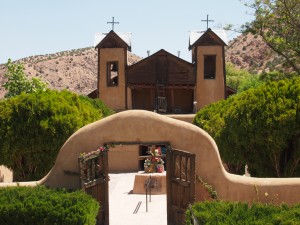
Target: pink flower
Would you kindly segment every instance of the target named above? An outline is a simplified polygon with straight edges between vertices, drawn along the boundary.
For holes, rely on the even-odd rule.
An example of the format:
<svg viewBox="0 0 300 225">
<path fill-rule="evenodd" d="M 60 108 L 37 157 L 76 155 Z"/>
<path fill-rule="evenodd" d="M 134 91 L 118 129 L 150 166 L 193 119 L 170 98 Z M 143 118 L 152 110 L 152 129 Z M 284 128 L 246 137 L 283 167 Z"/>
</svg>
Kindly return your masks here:
<svg viewBox="0 0 300 225">
<path fill-rule="evenodd" d="M 161 155 L 161 147 L 158 147 L 157 150 L 158 150 L 158 154 Z"/>
</svg>

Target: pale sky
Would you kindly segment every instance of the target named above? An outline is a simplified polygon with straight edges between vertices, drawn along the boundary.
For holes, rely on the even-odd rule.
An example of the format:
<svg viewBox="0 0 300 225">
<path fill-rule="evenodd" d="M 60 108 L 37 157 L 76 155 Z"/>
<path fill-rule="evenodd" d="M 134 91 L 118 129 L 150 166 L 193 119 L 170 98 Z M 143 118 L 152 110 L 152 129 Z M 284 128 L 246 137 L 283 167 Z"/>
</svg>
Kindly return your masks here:
<svg viewBox="0 0 300 225">
<path fill-rule="evenodd" d="M 191 62 L 191 54 L 188 50 L 189 30 L 206 30 L 206 23 L 200 21 L 206 19 L 207 13 L 214 22 L 209 23 L 209 27 L 215 29 L 229 23 L 238 26 L 253 19 L 250 9 L 244 6 L 240 0 L 167 0 L 109 0 L 104 1 L 100 0 L 0 0 L 0 63 L 6 63 L 9 58 L 15 60 L 29 56 L 56 53 L 62 51 L 93 46 L 94 37 L 95 33 L 109 32 L 112 26 L 106 23 L 113 18 L 120 23 L 115 26 L 115 32 L 132 32 L 132 52 L 142 57 L 147 57 L 147 49 L 152 54 L 163 48 L 176 56 L 179 50 L 181 58 Z M 227 38 L 231 39 L 237 35 L 229 31 Z"/>
</svg>

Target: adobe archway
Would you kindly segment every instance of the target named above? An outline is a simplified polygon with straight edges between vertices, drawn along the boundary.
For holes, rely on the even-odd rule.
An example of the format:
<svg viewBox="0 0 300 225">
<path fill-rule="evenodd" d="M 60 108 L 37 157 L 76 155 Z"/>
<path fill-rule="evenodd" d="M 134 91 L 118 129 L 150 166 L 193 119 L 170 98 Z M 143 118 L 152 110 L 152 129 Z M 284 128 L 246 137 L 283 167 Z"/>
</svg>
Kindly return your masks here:
<svg viewBox="0 0 300 225">
<path fill-rule="evenodd" d="M 72 189 L 80 189 L 79 176 L 78 159 L 79 153 L 88 152 L 97 148 L 107 142 L 123 142 L 134 141 L 138 142 L 167 141 L 175 148 L 187 150 L 196 155 L 196 167 L 195 171 L 196 175 L 201 177 L 217 191 L 220 198 L 224 200 L 235 201 L 245 201 L 249 202 L 256 201 L 258 196 L 260 201 L 270 201 L 263 195 L 267 192 L 271 196 L 277 195 L 279 197 L 274 199 L 275 203 L 280 203 L 284 202 L 290 204 L 300 202 L 300 197 L 299 193 L 300 185 L 300 178 L 253 178 L 230 174 L 223 168 L 217 146 L 213 139 L 203 130 L 191 124 L 170 118 L 151 112 L 139 110 L 132 110 L 119 113 L 88 125 L 80 129 L 71 136 L 62 147 L 57 157 L 55 164 L 49 173 L 42 180 L 35 182 L 18 183 L 18 185 L 32 185 L 43 184 L 52 187 L 62 187 Z M 202 187 L 200 183 L 196 182 L 195 186 L 196 200 L 200 200 Z M 2 183 L 0 186 L 16 186 L 16 183 Z"/>
<path fill-rule="evenodd" d="M 62 147 L 58 155 L 54 166 L 47 176 L 42 179 L 39 183 L 54 187 L 63 187 L 72 189 L 76 189 L 80 188 L 79 177 L 67 173 L 64 171 L 71 171 L 78 172 L 78 163 L 77 158 L 80 153 L 89 151 L 97 148 L 107 142 L 150 142 L 154 141 L 159 142 L 169 141 L 172 147 L 187 150 L 192 153 L 196 154 L 196 167 L 195 171 L 196 175 L 201 177 L 217 191 L 220 198 L 224 200 L 239 201 L 246 201 L 251 202 L 257 200 L 257 195 L 259 195 L 261 201 L 264 201 L 264 195 L 266 192 L 270 195 L 278 195 L 277 202 L 295 203 L 300 201 L 300 197 L 298 193 L 300 186 L 300 178 L 287 178 L 283 179 L 275 178 L 251 178 L 230 174 L 223 168 L 217 146 L 213 139 L 203 130 L 191 124 L 173 119 L 151 112 L 139 110 L 131 110 L 116 114 L 83 127 L 71 136 Z M 200 191 L 203 190 L 200 183 L 196 182 L 195 191 L 196 193 L 196 201 L 202 199 L 197 199 L 201 195 Z"/>
</svg>

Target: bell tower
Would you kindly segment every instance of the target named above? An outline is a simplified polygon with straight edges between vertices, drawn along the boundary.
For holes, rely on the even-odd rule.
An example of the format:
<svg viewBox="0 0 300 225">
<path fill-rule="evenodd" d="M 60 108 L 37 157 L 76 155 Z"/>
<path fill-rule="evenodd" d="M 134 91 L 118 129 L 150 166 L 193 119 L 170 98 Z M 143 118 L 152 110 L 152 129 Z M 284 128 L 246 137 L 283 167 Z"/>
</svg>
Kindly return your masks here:
<svg viewBox="0 0 300 225">
<path fill-rule="evenodd" d="M 195 90 L 194 97 L 194 102 L 196 102 L 195 110 L 197 111 L 207 105 L 218 100 L 225 99 L 226 95 L 226 86 L 225 63 L 225 58 L 224 47 L 227 45 L 224 41 L 226 35 L 225 31 L 220 31 L 217 33 L 213 32 L 210 28 L 206 32 L 196 31 L 192 31 L 190 35 L 190 44 L 189 49 L 192 50 L 192 61 L 195 66 L 196 80 Z"/>
<path fill-rule="evenodd" d="M 131 51 L 130 43 L 131 35 L 130 33 L 122 34 L 117 34 L 112 30 L 107 34 L 96 34 L 95 45 L 98 52 L 98 81 L 97 85 L 98 91 L 97 95 L 108 107 L 113 109 L 117 111 L 122 111 L 127 109 L 127 104 L 126 81 L 125 76 L 127 64 L 127 50 Z"/>
</svg>

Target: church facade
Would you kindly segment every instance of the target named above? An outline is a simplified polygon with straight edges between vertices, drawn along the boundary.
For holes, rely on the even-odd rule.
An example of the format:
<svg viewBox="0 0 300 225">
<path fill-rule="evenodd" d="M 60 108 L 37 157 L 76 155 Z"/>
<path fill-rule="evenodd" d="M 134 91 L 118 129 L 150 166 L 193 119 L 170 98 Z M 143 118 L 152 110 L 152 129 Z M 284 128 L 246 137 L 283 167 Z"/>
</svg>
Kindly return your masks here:
<svg viewBox="0 0 300 225">
<path fill-rule="evenodd" d="M 206 32 L 200 32 L 194 31 L 190 33 L 190 39 L 189 48 L 192 53 L 192 63 L 186 61 L 164 50 L 163 49 L 134 64 L 129 66 L 127 62 L 127 51 L 131 51 L 131 33 L 121 34 L 111 31 L 107 34 L 97 34 L 95 40 L 95 47 L 98 52 L 98 70 L 97 89 L 93 96 L 101 99 L 109 107 L 117 111 L 121 111 L 133 109 L 141 109 L 169 114 L 188 114 L 197 112 L 198 110 L 211 103 L 226 98 L 229 92 L 226 87 L 225 60 L 225 56 L 224 47 L 226 46 L 225 31 L 217 33 L 209 28 Z"/>
</svg>

